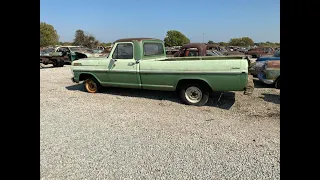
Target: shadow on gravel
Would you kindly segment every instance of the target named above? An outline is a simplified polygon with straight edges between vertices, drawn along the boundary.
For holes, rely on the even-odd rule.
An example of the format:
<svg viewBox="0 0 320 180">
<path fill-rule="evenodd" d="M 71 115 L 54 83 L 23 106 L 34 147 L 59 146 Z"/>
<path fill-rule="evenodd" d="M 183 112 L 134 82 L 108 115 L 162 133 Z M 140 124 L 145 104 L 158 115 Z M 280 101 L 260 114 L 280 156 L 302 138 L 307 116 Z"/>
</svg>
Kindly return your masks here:
<svg viewBox="0 0 320 180">
<path fill-rule="evenodd" d="M 161 100 L 165 100 L 177 103 L 182 104 L 182 103 L 179 98 L 179 93 L 175 92 L 159 91 L 149 90 L 133 89 L 121 88 L 109 87 L 104 89 L 103 93 L 107 94 L 118 95 L 116 96 L 137 97 L 150 99 Z M 213 92 L 208 102 L 205 106 L 215 107 L 223 109 L 228 110 L 232 107 L 235 102 L 235 93 L 233 92 L 223 92 L 221 96 L 221 92 Z M 79 84 L 71 85 L 72 86 L 67 86 L 66 89 L 73 91 L 81 91 L 86 92 L 82 83 Z"/>
<path fill-rule="evenodd" d="M 50 64 L 51 65 L 46 65 L 40 64 L 40 69 L 44 69 L 53 68 L 63 68 L 61 67 L 54 67 L 54 66 Z M 71 66 L 69 64 L 65 64 L 64 67 L 66 67 Z"/>
<path fill-rule="evenodd" d="M 263 93 L 261 94 L 265 96 L 263 97 L 259 97 L 268 102 L 276 103 L 274 104 L 280 104 L 280 95 L 274 94 L 269 94 Z"/>
<path fill-rule="evenodd" d="M 258 79 L 256 78 L 253 79 L 254 84 L 254 88 L 274 88 L 274 86 L 269 84 L 265 84 Z"/>
</svg>

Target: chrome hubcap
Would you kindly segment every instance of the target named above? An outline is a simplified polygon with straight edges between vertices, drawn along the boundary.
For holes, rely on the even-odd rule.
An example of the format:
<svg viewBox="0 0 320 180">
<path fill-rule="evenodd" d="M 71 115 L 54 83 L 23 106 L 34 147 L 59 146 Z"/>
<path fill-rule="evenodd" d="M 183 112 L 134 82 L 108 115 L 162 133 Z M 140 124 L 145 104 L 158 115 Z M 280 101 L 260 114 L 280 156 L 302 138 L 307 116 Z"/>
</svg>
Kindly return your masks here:
<svg viewBox="0 0 320 180">
<path fill-rule="evenodd" d="M 91 80 L 90 79 L 87 83 L 87 88 L 91 91 L 95 91 L 96 89 L 96 84 Z"/>
<path fill-rule="evenodd" d="M 201 90 L 198 87 L 192 86 L 188 88 L 187 88 L 185 92 L 185 96 L 188 101 L 192 103 L 197 103 L 201 101 L 202 97 L 202 95 L 203 95 Z"/>
</svg>

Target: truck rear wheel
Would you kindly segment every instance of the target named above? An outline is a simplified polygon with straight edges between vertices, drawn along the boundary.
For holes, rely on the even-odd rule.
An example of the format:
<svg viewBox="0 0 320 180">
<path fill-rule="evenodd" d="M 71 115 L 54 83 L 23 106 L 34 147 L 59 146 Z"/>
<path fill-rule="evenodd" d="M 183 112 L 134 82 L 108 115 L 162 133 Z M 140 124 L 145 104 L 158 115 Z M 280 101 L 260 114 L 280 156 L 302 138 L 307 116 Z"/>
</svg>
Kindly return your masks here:
<svg viewBox="0 0 320 180">
<path fill-rule="evenodd" d="M 207 102 L 209 98 L 209 90 L 203 86 L 202 86 L 198 84 L 187 84 L 183 86 L 182 87 L 180 91 L 180 97 L 183 102 L 188 105 L 201 106 L 205 105 Z"/>
<path fill-rule="evenodd" d="M 97 93 L 102 91 L 102 87 L 98 81 L 94 78 L 88 78 L 88 79 L 84 81 L 84 85 L 87 92 L 92 93 Z"/>
</svg>

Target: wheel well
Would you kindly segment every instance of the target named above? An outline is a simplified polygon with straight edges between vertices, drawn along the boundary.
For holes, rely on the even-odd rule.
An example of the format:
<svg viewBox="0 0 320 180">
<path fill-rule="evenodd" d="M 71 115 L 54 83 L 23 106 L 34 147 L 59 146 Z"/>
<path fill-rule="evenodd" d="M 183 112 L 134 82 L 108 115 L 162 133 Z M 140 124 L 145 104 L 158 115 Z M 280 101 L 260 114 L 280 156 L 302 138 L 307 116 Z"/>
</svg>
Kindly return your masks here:
<svg viewBox="0 0 320 180">
<path fill-rule="evenodd" d="M 181 87 L 186 84 L 198 84 L 203 87 L 209 89 L 211 92 L 212 90 L 212 89 L 208 84 L 208 83 L 203 80 L 195 79 L 182 79 L 181 81 L 180 79 L 176 87 L 176 90 L 180 90 Z"/>
<path fill-rule="evenodd" d="M 75 54 L 76 54 L 78 59 L 87 58 L 87 55 L 81 53 L 75 52 Z"/>
<path fill-rule="evenodd" d="M 94 78 L 94 76 L 90 74 L 80 74 L 79 79 L 79 81 L 82 81 L 92 77 Z"/>
</svg>

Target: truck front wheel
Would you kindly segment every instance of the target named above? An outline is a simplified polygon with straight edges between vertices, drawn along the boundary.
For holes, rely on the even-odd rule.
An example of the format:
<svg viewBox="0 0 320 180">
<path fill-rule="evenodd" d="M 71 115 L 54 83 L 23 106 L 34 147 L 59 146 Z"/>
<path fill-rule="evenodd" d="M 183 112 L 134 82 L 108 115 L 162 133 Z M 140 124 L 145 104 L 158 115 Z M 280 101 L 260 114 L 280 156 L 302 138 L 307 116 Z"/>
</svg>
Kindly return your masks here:
<svg viewBox="0 0 320 180">
<path fill-rule="evenodd" d="M 180 91 L 180 97 L 183 102 L 188 105 L 201 106 L 205 105 L 207 102 L 209 98 L 209 90 L 203 86 L 196 84 L 187 84 L 183 86 Z"/>
<path fill-rule="evenodd" d="M 84 85 L 87 92 L 92 93 L 97 93 L 102 91 L 102 87 L 98 81 L 94 78 L 88 78 L 88 79 L 84 81 Z"/>
</svg>

